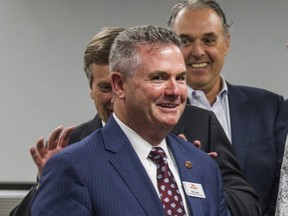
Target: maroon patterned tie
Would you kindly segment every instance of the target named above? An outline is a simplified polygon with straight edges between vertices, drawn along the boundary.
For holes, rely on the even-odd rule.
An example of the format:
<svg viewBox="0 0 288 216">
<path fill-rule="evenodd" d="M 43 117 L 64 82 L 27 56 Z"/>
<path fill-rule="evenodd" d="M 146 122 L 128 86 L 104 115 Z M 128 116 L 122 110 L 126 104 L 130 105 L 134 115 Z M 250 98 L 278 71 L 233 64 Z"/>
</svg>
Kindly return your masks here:
<svg viewBox="0 0 288 216">
<path fill-rule="evenodd" d="M 181 195 L 174 177 L 168 166 L 168 163 L 166 155 L 164 151 L 161 147 L 153 147 L 148 157 L 157 165 L 157 182 L 160 195 L 164 210 L 167 216 L 186 216 Z"/>
</svg>

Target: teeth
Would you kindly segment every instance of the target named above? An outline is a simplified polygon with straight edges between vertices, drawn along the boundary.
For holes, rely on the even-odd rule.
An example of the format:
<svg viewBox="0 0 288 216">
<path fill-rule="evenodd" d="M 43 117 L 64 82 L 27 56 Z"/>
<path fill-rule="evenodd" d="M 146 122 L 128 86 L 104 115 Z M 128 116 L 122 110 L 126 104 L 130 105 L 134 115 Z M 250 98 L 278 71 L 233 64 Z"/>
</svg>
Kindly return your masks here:
<svg viewBox="0 0 288 216">
<path fill-rule="evenodd" d="M 205 63 L 194 63 L 196 64 L 192 64 L 190 65 L 194 68 L 200 68 L 205 67 L 209 64 Z"/>
<path fill-rule="evenodd" d="M 170 107 L 175 107 L 175 105 L 167 104 L 163 104 L 160 106 L 164 107 L 167 107 L 172 108 Z"/>
</svg>

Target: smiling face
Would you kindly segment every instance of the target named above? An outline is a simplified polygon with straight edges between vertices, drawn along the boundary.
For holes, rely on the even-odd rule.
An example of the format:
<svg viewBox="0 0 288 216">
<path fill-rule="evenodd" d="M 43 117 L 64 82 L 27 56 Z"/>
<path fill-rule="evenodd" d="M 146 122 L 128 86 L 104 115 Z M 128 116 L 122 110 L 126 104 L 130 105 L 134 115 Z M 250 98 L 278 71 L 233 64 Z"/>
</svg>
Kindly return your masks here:
<svg viewBox="0 0 288 216">
<path fill-rule="evenodd" d="M 110 74 L 109 65 L 100 65 L 92 63 L 91 66 L 92 79 L 93 79 L 91 86 L 90 93 L 90 95 L 93 100 L 99 116 L 104 122 L 107 122 L 110 116 L 113 111 L 113 104 L 111 100 L 113 95 L 112 93 L 112 89 L 110 81 Z"/>
<path fill-rule="evenodd" d="M 183 57 L 181 51 L 177 46 L 164 44 L 166 45 L 145 45 L 140 47 L 139 54 L 142 63 L 140 63 L 131 76 L 121 79 L 123 84 L 120 90 L 114 91 L 118 98 L 122 98 L 120 103 L 124 106 L 119 106 L 118 99 L 115 102 L 114 110 L 118 117 L 127 125 L 151 143 L 155 142 L 151 138 L 159 137 L 160 140 L 164 138 L 167 134 L 178 121 L 185 107 L 187 94 L 186 83 L 186 69 Z M 115 82 L 115 77 L 122 75 L 113 74 L 111 79 Z"/>
<path fill-rule="evenodd" d="M 225 57 L 229 51 L 230 43 L 229 35 L 225 35 L 220 17 L 216 13 L 216 12 L 209 8 L 203 8 L 194 10 L 182 9 L 177 16 L 172 30 L 180 36 L 184 44 L 182 51 L 185 61 L 187 69 L 187 84 L 194 89 L 204 90 L 205 94 L 209 94 L 212 91 L 217 92 L 215 95 L 220 91 L 221 85 L 220 75 L 224 62 Z"/>
</svg>

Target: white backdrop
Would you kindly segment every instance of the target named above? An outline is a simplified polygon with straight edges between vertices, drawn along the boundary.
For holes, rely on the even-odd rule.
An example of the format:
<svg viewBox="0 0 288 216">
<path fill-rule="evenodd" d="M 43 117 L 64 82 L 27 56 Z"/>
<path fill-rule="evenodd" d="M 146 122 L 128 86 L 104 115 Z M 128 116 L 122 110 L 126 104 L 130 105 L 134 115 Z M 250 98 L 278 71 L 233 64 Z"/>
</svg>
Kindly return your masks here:
<svg viewBox="0 0 288 216">
<path fill-rule="evenodd" d="M 65 126 L 76 125 L 92 118 L 95 114 L 94 105 L 89 97 L 89 86 L 83 71 L 83 53 L 89 39 L 104 26 L 117 26 L 128 27 L 143 24 L 153 24 L 161 26 L 165 26 L 175 0 L 64 0 L 59 1 L 31 0 L 0 0 L 0 98 L 1 102 L 0 111 L 0 182 L 27 182 L 34 181 L 36 170 L 29 154 L 29 146 L 34 144 L 41 135 L 47 137 L 54 128 L 60 124 Z M 288 97 L 287 79 L 288 75 L 288 52 L 286 46 L 288 38 L 288 0 L 247 0 L 241 1 L 219 0 L 227 15 L 228 21 L 234 23 L 231 39 L 232 47 L 226 61 L 223 74 L 227 80 L 234 84 L 250 85 L 268 89 Z"/>
</svg>

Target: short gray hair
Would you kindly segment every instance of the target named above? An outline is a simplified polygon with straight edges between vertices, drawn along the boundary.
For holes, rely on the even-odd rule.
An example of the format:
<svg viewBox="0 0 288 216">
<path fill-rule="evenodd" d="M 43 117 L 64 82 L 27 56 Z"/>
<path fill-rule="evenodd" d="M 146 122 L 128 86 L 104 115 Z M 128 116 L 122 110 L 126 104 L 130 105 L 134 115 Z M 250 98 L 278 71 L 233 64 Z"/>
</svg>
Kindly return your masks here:
<svg viewBox="0 0 288 216">
<path fill-rule="evenodd" d="M 136 26 L 123 31 L 117 36 L 115 40 L 111 49 L 109 59 L 110 71 L 116 71 L 121 73 L 128 77 L 132 75 L 135 69 L 142 63 L 141 59 L 139 55 L 139 48 L 144 45 L 158 45 L 173 44 L 180 48 L 182 44 L 180 39 L 177 34 L 167 29 L 162 27 L 150 26 Z"/>
</svg>

